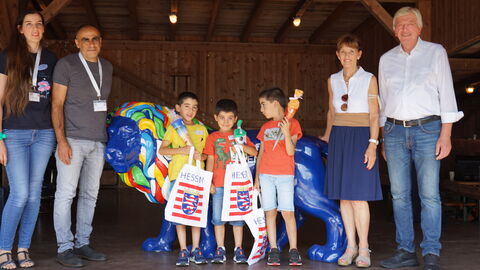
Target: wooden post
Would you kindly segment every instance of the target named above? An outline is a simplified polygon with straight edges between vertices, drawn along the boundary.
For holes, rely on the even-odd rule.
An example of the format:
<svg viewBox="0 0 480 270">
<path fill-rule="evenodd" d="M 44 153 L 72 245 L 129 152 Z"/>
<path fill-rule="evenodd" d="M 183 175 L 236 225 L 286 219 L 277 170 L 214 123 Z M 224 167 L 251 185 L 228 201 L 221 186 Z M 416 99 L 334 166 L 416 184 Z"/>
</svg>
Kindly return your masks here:
<svg viewBox="0 0 480 270">
<path fill-rule="evenodd" d="M 421 36 L 422 39 L 427 41 L 431 41 L 432 35 L 432 24 L 431 26 L 432 20 L 432 0 L 417 0 L 416 7 L 420 10 L 422 17 L 423 22 L 423 26 Z"/>
</svg>

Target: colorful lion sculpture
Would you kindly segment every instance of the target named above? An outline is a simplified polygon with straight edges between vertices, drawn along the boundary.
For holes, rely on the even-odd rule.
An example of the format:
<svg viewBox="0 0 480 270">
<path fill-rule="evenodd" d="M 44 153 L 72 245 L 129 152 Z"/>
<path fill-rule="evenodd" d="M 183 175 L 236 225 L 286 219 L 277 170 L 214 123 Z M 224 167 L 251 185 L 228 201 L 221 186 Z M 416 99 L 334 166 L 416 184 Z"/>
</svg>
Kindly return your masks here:
<svg viewBox="0 0 480 270">
<path fill-rule="evenodd" d="M 167 175 L 169 158 L 157 154 L 157 149 L 161 144 L 166 128 L 170 123 L 168 116 L 169 108 L 151 103 L 131 102 L 124 104 L 109 116 L 108 127 L 109 140 L 106 149 L 105 158 L 119 175 L 124 183 L 144 193 L 149 201 L 155 203 L 164 203 L 165 199 L 161 188 L 169 185 L 169 180 Z M 297 226 L 300 227 L 304 221 L 304 212 L 322 220 L 326 223 L 327 238 L 324 245 L 313 245 L 308 251 L 309 259 L 330 262 L 336 262 L 346 248 L 346 238 L 337 203 L 326 198 L 323 192 L 325 169 L 322 160 L 322 153 L 326 153 L 326 145 L 316 138 L 305 136 L 296 145 L 295 161 L 296 181 L 294 202 L 296 208 Z M 171 251 L 172 244 L 176 237 L 174 225 L 164 219 L 159 236 L 145 240 L 142 248 L 147 251 Z M 201 247 L 206 257 L 211 258 L 216 247 L 213 229 L 209 221 L 207 228 L 201 230 Z M 277 231 L 279 246 L 284 246 L 288 241 L 284 224 L 280 224 Z M 247 134 L 254 143 L 259 144 L 256 138 L 257 131 L 248 131 Z M 249 163 L 251 170 L 255 170 L 255 159 L 250 159 Z"/>
</svg>

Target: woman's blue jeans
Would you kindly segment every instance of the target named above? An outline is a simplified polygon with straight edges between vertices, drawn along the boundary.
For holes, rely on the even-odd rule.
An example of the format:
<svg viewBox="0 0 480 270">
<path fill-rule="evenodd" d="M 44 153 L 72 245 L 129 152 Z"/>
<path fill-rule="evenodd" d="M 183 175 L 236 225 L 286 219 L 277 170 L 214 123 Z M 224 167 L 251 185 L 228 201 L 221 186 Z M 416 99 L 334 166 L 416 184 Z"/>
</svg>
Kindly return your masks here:
<svg viewBox="0 0 480 270">
<path fill-rule="evenodd" d="M 7 150 L 7 162 L 6 169 L 10 190 L 10 194 L 3 210 L 0 232 L 0 249 L 5 250 L 12 250 L 13 244 L 18 226 L 18 248 L 29 248 L 39 212 L 42 186 L 45 170 L 55 145 L 55 137 L 53 129 L 35 130 L 22 130 L 4 129 L 4 132 L 7 136 L 5 143 Z"/>
<path fill-rule="evenodd" d="M 416 172 L 419 196 L 421 201 L 421 227 L 423 234 L 423 239 L 420 245 L 423 250 L 422 255 L 430 254 L 439 255 L 441 246 L 440 242 L 441 228 L 441 201 L 439 191 L 440 160 L 436 160 L 436 144 L 440 134 L 441 126 L 440 119 L 420 126 L 406 127 L 386 122 L 384 129 L 385 150 L 391 187 L 394 215 L 396 227 L 396 240 L 399 248 L 409 252 L 415 252 L 412 206 L 411 197 L 411 179 L 412 165 L 414 165 Z"/>
</svg>

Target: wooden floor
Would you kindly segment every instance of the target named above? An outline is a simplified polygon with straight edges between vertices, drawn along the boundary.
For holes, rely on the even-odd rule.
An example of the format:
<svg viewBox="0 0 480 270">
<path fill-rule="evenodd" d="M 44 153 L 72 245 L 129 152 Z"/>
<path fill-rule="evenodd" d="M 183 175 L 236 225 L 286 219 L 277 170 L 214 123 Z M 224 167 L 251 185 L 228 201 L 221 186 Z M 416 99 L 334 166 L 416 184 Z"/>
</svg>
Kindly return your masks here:
<svg viewBox="0 0 480 270">
<path fill-rule="evenodd" d="M 88 262 L 87 269 L 173 269 L 178 251 L 178 245 L 173 253 L 154 253 L 144 252 L 141 248 L 142 241 L 158 234 L 163 215 L 162 206 L 149 203 L 141 193 L 129 188 L 101 189 L 94 224 L 94 230 L 92 238 L 92 245 L 98 250 L 107 254 L 110 259 L 106 262 Z M 447 216 L 444 221 L 442 240 L 443 246 L 441 260 L 442 269 L 478 269 L 480 262 L 480 225 L 476 222 L 464 222 L 451 216 Z M 379 261 L 389 256 L 394 250 L 394 225 L 391 219 L 391 209 L 387 201 L 372 204 L 372 220 L 370 238 L 370 245 L 372 252 L 372 269 L 382 269 L 379 265 Z M 31 248 L 32 256 L 38 265 L 34 269 L 66 269 L 55 262 L 56 246 L 51 209 L 48 204 L 44 204 L 40 215 L 38 224 Z M 304 258 L 304 266 L 300 269 L 338 269 L 335 264 L 316 262 L 308 260 L 305 253 L 309 246 L 323 241 L 324 229 L 321 221 L 312 219 L 306 221 L 304 226 L 299 232 L 299 246 Z M 226 265 L 218 265 L 190 266 L 194 269 L 262 269 L 267 268 L 264 260 L 250 267 L 243 265 L 235 265 L 231 260 L 232 239 L 230 229 L 227 229 L 227 251 L 230 256 Z M 253 244 L 247 228 L 245 235 L 244 246 L 248 249 Z M 283 265 L 278 269 L 291 269 L 286 264 L 287 258 L 282 258 Z M 416 239 L 421 239 L 421 233 L 417 230 Z M 340 269 L 357 269 L 354 267 L 343 267 Z"/>
</svg>

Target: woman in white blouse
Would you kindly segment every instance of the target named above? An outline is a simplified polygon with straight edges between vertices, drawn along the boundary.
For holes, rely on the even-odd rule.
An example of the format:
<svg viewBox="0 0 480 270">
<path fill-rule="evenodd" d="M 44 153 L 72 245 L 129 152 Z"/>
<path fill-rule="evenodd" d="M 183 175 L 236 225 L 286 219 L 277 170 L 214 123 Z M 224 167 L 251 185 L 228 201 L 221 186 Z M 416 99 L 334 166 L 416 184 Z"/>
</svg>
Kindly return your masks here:
<svg viewBox="0 0 480 270">
<path fill-rule="evenodd" d="M 340 200 L 340 208 L 348 242 L 345 253 L 338 260 L 339 265 L 346 266 L 355 263 L 357 267 L 369 267 L 371 263 L 368 236 L 370 218 L 368 201 L 381 200 L 382 195 L 378 170 L 377 151 L 379 128 L 378 122 L 379 114 L 378 91 L 376 78 L 357 64 L 362 54 L 359 39 L 355 36 L 348 34 L 343 36 L 338 40 L 336 54 L 343 68 L 339 73 L 332 74 L 328 81 L 329 103 L 329 110 L 327 116 L 327 125 L 325 134 L 320 138 L 329 143 L 329 158 L 328 156 L 325 190 L 329 199 Z"/>
</svg>

